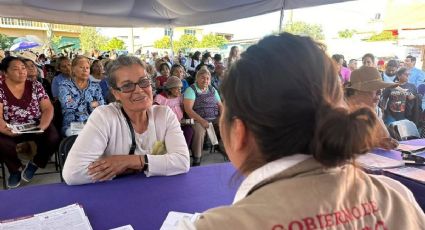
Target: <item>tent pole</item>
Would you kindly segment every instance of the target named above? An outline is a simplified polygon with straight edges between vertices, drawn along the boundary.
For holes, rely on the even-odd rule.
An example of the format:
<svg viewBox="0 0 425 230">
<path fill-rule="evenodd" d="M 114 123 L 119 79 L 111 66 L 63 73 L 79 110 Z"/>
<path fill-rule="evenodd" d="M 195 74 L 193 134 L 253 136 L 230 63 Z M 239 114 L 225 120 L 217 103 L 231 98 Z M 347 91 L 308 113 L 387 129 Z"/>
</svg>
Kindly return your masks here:
<svg viewBox="0 0 425 230">
<path fill-rule="evenodd" d="M 282 0 L 282 7 L 280 13 L 279 29 L 278 30 L 280 34 L 282 31 L 282 26 L 284 17 L 285 1 L 286 0 Z"/>
<path fill-rule="evenodd" d="M 170 59 L 172 63 L 174 59 L 173 44 L 173 35 L 174 31 L 172 27 L 168 28 L 170 29 L 170 42 L 171 50 Z"/>
</svg>

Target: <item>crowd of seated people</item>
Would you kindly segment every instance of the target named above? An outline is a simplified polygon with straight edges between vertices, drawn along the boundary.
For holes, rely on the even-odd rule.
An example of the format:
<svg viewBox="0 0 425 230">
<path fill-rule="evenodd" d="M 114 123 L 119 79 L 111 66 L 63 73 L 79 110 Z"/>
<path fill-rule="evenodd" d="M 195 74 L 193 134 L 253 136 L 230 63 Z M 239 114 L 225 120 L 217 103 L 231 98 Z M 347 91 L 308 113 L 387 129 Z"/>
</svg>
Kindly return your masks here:
<svg viewBox="0 0 425 230">
<path fill-rule="evenodd" d="M 340 79 L 345 88 L 347 94 L 352 102 L 354 97 L 356 100 L 362 96 L 366 96 L 371 95 L 374 104 L 373 107 L 377 114 L 388 128 L 394 122 L 407 119 L 415 123 L 418 127 L 420 131 L 424 130 L 424 117 L 423 108 L 425 104 L 423 97 L 425 93 L 425 73 L 421 70 L 415 67 L 416 63 L 416 58 L 410 55 L 406 57 L 404 62 L 396 59 L 392 59 L 385 61 L 381 59 L 378 64 L 374 55 L 370 53 L 366 53 L 361 59 L 362 65 L 359 69 L 353 63 L 349 69 L 344 67 L 345 63 L 343 56 L 338 54 L 332 56 L 339 70 Z M 353 88 L 360 83 L 362 87 Z M 368 104 L 362 101 L 361 104 Z M 349 62 L 358 62 L 354 60 Z M 388 83 L 386 86 L 382 83 Z M 353 72 L 355 76 L 353 80 Z"/>
</svg>

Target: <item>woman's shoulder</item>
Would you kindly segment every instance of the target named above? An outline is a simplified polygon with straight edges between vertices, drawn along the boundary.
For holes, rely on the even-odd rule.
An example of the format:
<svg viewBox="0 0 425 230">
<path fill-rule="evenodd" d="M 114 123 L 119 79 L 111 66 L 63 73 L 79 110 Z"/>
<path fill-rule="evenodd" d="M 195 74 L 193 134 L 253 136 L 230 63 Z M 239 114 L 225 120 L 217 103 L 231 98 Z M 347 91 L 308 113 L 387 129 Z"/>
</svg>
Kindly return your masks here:
<svg viewBox="0 0 425 230">
<path fill-rule="evenodd" d="M 96 108 L 93 112 L 93 113 L 98 114 L 102 116 L 109 117 L 107 116 L 113 115 L 117 115 L 121 112 L 120 111 L 121 106 L 116 102 L 113 102 L 106 105 L 102 105 Z"/>
</svg>

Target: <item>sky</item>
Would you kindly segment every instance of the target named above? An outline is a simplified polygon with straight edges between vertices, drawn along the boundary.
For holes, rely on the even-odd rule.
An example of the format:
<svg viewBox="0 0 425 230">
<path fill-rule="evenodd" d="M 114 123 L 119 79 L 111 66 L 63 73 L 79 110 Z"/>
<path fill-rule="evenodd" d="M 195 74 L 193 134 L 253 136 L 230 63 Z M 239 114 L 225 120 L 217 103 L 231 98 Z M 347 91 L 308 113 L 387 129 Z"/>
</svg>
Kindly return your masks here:
<svg viewBox="0 0 425 230">
<path fill-rule="evenodd" d="M 338 31 L 346 29 L 354 29 L 361 31 L 367 28 L 374 17 L 378 13 L 382 14 L 385 10 L 386 4 L 386 0 L 359 0 L 321 6 L 292 10 L 292 17 L 293 21 L 303 21 L 309 23 L 321 24 L 326 38 L 336 37 Z M 233 33 L 235 39 L 259 38 L 278 30 L 280 17 L 280 12 L 272 13 L 228 22 L 201 26 L 207 31 Z M 284 18 L 284 23 L 288 21 L 290 17 L 290 11 L 285 11 Z"/>
</svg>

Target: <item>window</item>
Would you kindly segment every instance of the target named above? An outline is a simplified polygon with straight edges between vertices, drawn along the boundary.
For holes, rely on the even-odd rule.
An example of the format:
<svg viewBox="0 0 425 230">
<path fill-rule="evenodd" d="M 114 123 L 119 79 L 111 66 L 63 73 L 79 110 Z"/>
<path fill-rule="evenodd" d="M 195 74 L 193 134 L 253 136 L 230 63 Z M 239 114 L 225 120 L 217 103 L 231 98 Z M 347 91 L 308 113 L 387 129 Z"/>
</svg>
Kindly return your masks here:
<svg viewBox="0 0 425 230">
<path fill-rule="evenodd" d="M 196 30 L 194 29 L 185 29 L 184 32 L 184 34 L 193 35 L 195 36 L 196 34 Z"/>
<path fill-rule="evenodd" d="M 172 34 L 172 29 L 170 28 L 166 28 L 164 32 L 165 37 L 166 36 L 170 36 L 171 38 Z"/>
</svg>

